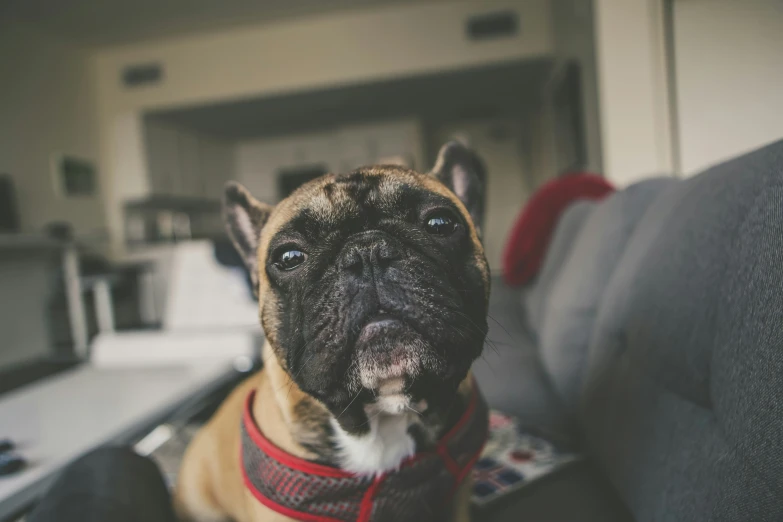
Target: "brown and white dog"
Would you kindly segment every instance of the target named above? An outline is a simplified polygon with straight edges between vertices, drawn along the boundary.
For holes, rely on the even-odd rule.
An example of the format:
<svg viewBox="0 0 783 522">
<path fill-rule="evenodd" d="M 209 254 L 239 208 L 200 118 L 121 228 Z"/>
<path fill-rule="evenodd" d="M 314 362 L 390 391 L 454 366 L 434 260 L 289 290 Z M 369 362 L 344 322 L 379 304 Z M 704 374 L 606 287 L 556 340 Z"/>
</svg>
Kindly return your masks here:
<svg viewBox="0 0 783 522">
<path fill-rule="evenodd" d="M 224 214 L 229 234 L 250 271 L 260 304 L 260 318 L 266 337 L 262 370 L 239 386 L 195 438 L 186 453 L 176 486 L 175 505 L 182 520 L 256 522 L 284 520 L 467 520 L 470 492 L 469 473 L 486 436 L 487 410 L 470 375 L 470 364 L 480 355 L 486 334 L 489 274 L 479 234 L 484 198 L 485 173 L 482 161 L 463 145 L 453 142 L 442 148 L 432 173 L 422 174 L 397 166 L 366 167 L 347 174 L 328 175 L 308 183 L 273 208 L 255 200 L 243 187 L 233 183 L 226 188 Z"/>
</svg>

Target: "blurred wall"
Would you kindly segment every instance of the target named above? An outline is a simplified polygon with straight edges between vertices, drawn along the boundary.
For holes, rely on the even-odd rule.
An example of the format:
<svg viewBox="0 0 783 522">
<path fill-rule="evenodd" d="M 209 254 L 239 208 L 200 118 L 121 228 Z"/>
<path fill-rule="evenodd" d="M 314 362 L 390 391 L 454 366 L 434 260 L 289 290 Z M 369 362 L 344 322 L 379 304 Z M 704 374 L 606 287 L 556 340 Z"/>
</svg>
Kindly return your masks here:
<svg viewBox="0 0 783 522">
<path fill-rule="evenodd" d="M 102 51 L 97 58 L 102 165 L 108 187 L 107 210 L 117 251 L 122 251 L 121 201 L 129 197 L 139 197 L 145 188 L 146 168 L 136 159 L 134 150 L 143 138 L 117 140 L 116 133 L 142 132 L 136 116 L 143 110 L 273 94 L 294 90 L 315 89 L 349 83 L 356 83 L 509 60 L 549 56 L 552 50 L 551 15 L 548 0 L 465 0 L 446 4 L 421 4 L 361 10 L 181 38 L 121 47 Z M 521 30 L 515 37 L 481 42 L 469 42 L 464 33 L 464 22 L 469 15 L 510 8 L 520 14 Z M 125 88 L 119 80 L 123 67 L 141 63 L 160 63 L 165 69 L 162 83 L 134 89 Z M 122 151 L 123 143 L 133 143 Z M 134 175 L 138 180 L 122 179 Z"/>
<path fill-rule="evenodd" d="M 587 160 L 586 168 L 594 172 L 602 172 L 601 132 L 599 110 L 598 91 L 593 18 L 593 0 L 552 0 L 552 19 L 554 35 L 554 49 L 559 68 L 563 67 L 569 60 L 579 64 L 582 93 L 582 123 Z"/>
<path fill-rule="evenodd" d="M 669 79 L 667 62 L 664 0 L 593 0 L 595 38 L 598 79 L 603 174 L 620 187 L 653 175 L 670 174 L 674 172 L 671 108 L 669 97 Z"/>
<path fill-rule="evenodd" d="M 25 232 L 40 231 L 45 224 L 54 220 L 70 221 L 79 235 L 98 233 L 104 228 L 103 203 L 100 196 L 67 199 L 56 188 L 53 166 L 56 155 L 65 153 L 98 163 L 95 71 L 87 52 L 68 43 L 10 21 L 0 23 L 0 172 L 11 174 L 16 186 L 22 227 Z"/>
<path fill-rule="evenodd" d="M 148 120 L 145 126 L 145 147 L 150 190 L 155 194 L 182 197 L 216 199 L 221 196 L 225 182 L 234 177 L 234 147 L 231 142 L 198 132 L 173 125 L 167 122 Z"/>
<path fill-rule="evenodd" d="M 399 156 L 409 160 L 411 167 L 426 172 L 431 167 L 424 162 L 423 138 L 419 122 L 413 119 L 348 126 L 318 133 L 245 141 L 238 143 L 235 150 L 236 158 L 236 179 L 245 185 L 255 197 L 269 203 L 276 203 L 278 199 L 277 170 L 310 165 L 323 165 L 328 172 L 346 172 L 363 165 L 373 164 L 388 158 Z"/>
<path fill-rule="evenodd" d="M 341 12 L 324 16 L 302 18 L 275 24 L 253 26 L 118 47 L 101 51 L 98 61 L 101 100 L 107 111 L 192 104 L 353 83 L 530 57 L 550 55 L 552 46 L 549 0 L 463 0 L 446 3 L 425 3 Z M 519 14 L 521 30 L 513 37 L 474 42 L 466 38 L 464 24 L 470 15 L 511 9 Z M 159 63 L 165 68 L 163 82 L 129 90 L 119 80 L 124 67 L 142 63 Z"/>
<path fill-rule="evenodd" d="M 681 167 L 685 174 L 694 173 L 710 165 L 776 140 L 783 139 L 783 2 L 779 0 L 690 0 L 674 2 L 674 36 Z"/>
</svg>

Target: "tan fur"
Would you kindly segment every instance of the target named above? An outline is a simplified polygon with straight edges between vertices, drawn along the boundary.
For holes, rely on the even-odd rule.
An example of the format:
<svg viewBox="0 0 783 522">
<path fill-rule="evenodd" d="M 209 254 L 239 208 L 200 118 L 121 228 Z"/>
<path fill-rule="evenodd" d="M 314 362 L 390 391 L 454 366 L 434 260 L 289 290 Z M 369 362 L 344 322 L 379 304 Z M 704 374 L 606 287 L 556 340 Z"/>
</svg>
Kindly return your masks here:
<svg viewBox="0 0 783 522">
<path fill-rule="evenodd" d="M 293 455 L 303 458 L 312 458 L 310 454 L 296 442 L 292 434 L 298 429 L 294 411 L 298 401 L 313 401 L 311 397 L 300 390 L 278 364 L 269 344 L 263 349 L 269 358 L 266 362 L 265 369 L 250 377 L 238 386 L 224 402 L 213 417 L 197 434 L 185 453 L 175 492 L 175 509 L 180 520 L 191 522 L 272 522 L 292 520 L 264 507 L 244 486 L 239 458 L 240 446 L 240 426 L 245 399 L 252 390 L 256 390 L 253 415 L 266 437 L 280 448 Z M 467 522 L 469 517 L 471 487 L 468 479 L 459 487 L 455 499 L 455 520 Z M 460 395 L 467 396 L 471 391 L 472 380 L 469 375 L 459 387 Z"/>
<path fill-rule="evenodd" d="M 252 415 L 268 439 L 286 452 L 302 458 L 313 458 L 312 454 L 296 442 L 306 436 L 308 423 L 297 415 L 299 411 L 325 408 L 311 396 L 303 392 L 292 380 L 274 347 L 278 321 L 275 296 L 270 292 L 265 270 L 258 271 L 260 316 L 267 340 L 263 350 L 264 369 L 246 380 L 227 398 L 210 421 L 200 430 L 186 451 L 176 487 L 174 505 L 180 520 L 192 522 L 273 522 L 290 520 L 263 506 L 244 486 L 240 464 L 240 426 L 245 399 L 252 390 L 257 390 Z M 303 185 L 273 209 L 261 233 L 258 251 L 258 267 L 264 267 L 270 240 L 281 227 L 306 206 L 326 221 L 336 219 L 333 208 L 350 202 L 338 192 L 329 197 L 322 188 L 335 180 L 332 174 Z M 370 175 L 386 176 L 381 187 L 381 198 L 394 192 L 395 186 L 401 183 L 422 186 L 451 200 L 470 224 L 469 212 L 451 191 L 434 178 L 399 167 L 376 167 L 369 170 Z M 455 502 L 455 521 L 469 521 L 470 484 L 467 480 L 459 487 Z M 482 272 L 488 297 L 489 287 L 489 273 L 481 244 L 475 229 L 471 225 L 470 234 L 476 251 L 476 264 Z M 459 387 L 459 393 L 465 396 L 470 393 L 471 379 L 467 378 Z M 308 409 L 296 408 L 305 402 Z"/>
<path fill-rule="evenodd" d="M 269 244 L 274 235 L 301 210 L 306 207 L 317 213 L 326 223 L 337 218 L 334 211 L 341 203 L 350 204 L 348 199 L 343 200 L 338 191 L 330 202 L 324 193 L 324 186 L 334 182 L 336 175 L 327 175 L 305 184 L 275 207 L 261 233 L 258 251 L 258 266 L 264 268 Z M 480 269 L 486 292 L 485 298 L 488 299 L 490 290 L 488 265 L 480 239 L 467 210 L 462 202 L 456 197 L 454 193 L 431 175 L 421 174 L 403 167 L 391 166 L 379 166 L 363 169 L 365 174 L 384 178 L 381 188 L 381 197 L 393 194 L 396 185 L 405 184 L 422 187 L 451 200 L 463 216 L 467 223 L 471 223 L 469 234 L 474 247 L 476 266 Z M 261 307 L 261 322 L 269 341 L 275 346 L 274 332 L 277 330 L 278 320 L 276 316 L 277 304 L 273 294 L 269 293 L 269 284 L 264 271 L 259 270 L 259 302 L 263 303 Z"/>
<path fill-rule="evenodd" d="M 294 402 L 308 397 L 297 388 L 291 390 L 290 400 L 284 393 L 279 393 L 281 386 L 274 380 L 282 371 L 273 356 L 267 362 L 265 369 L 247 379 L 232 392 L 213 417 L 197 434 L 185 453 L 175 493 L 175 507 L 180 520 L 202 522 L 234 521 L 244 522 L 289 520 L 260 504 L 244 486 L 240 466 L 240 426 L 245 399 L 252 390 L 257 390 L 253 410 L 254 416 L 262 426 L 265 435 L 280 448 L 298 457 L 307 458 L 313 457 L 294 441 L 286 418 L 291 416 Z"/>
</svg>

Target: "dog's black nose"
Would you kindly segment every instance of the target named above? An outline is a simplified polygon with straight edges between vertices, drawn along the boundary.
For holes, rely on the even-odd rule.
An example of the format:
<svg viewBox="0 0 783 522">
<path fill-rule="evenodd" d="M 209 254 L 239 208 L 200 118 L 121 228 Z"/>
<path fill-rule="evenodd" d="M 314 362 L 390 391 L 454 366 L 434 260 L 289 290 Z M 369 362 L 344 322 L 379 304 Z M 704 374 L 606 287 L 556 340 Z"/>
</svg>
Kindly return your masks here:
<svg viewBox="0 0 783 522">
<path fill-rule="evenodd" d="M 391 238 L 382 233 L 363 233 L 352 238 L 344 247 L 338 259 L 338 265 L 341 270 L 359 274 L 374 269 L 383 269 L 396 260 L 402 258 L 402 248 Z"/>
</svg>

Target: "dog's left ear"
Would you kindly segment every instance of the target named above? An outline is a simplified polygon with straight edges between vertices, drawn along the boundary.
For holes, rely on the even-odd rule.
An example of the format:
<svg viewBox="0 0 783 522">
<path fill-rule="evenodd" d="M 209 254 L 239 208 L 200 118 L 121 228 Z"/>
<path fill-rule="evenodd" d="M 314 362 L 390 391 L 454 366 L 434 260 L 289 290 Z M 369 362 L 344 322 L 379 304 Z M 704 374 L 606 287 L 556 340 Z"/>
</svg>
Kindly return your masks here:
<svg viewBox="0 0 783 522">
<path fill-rule="evenodd" d="M 435 165 L 431 173 L 451 190 L 458 197 L 468 210 L 479 234 L 483 223 L 485 200 L 486 171 L 484 163 L 474 151 L 457 141 L 451 141 L 441 148 Z"/>
<path fill-rule="evenodd" d="M 273 207 L 256 200 L 245 187 L 235 182 L 229 182 L 225 187 L 223 203 L 223 216 L 227 232 L 250 274 L 253 285 L 254 293 L 258 293 L 258 249 L 261 230 L 270 216 Z"/>
</svg>

